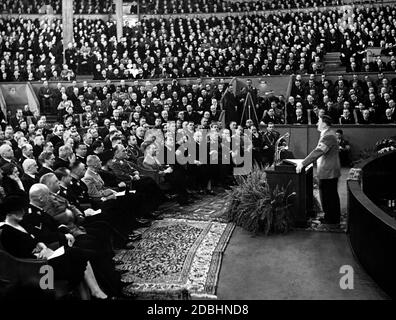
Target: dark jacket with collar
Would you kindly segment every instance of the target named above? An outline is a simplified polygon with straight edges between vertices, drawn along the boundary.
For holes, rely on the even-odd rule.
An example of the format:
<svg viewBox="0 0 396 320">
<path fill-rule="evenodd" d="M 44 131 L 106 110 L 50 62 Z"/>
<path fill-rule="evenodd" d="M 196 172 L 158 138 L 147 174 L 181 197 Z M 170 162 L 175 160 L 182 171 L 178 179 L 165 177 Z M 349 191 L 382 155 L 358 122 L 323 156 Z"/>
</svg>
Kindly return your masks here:
<svg viewBox="0 0 396 320">
<path fill-rule="evenodd" d="M 25 173 L 24 173 L 21 178 L 21 180 L 26 192 L 30 192 L 29 191 L 33 184 L 38 183 L 38 181 L 37 177 L 34 177 L 34 178 L 29 175 Z"/>
<path fill-rule="evenodd" d="M 48 244 L 59 242 L 60 245 L 64 245 L 68 243 L 64 233 L 60 231 L 59 224 L 55 221 L 56 220 L 44 211 L 45 210 L 40 209 L 33 205 L 30 205 L 27 214 L 22 218 L 21 225 L 40 242 Z"/>
</svg>

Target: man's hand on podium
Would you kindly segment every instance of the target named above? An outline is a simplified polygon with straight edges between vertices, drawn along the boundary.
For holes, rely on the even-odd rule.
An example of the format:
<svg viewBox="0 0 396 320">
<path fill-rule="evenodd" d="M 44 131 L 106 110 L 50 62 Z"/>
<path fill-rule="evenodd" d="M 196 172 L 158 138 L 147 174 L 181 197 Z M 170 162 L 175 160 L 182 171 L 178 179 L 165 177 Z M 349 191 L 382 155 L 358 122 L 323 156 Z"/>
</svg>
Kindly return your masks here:
<svg viewBox="0 0 396 320">
<path fill-rule="evenodd" d="M 302 170 L 304 167 L 302 163 L 298 163 L 296 167 L 296 173 L 299 174 Z"/>
</svg>

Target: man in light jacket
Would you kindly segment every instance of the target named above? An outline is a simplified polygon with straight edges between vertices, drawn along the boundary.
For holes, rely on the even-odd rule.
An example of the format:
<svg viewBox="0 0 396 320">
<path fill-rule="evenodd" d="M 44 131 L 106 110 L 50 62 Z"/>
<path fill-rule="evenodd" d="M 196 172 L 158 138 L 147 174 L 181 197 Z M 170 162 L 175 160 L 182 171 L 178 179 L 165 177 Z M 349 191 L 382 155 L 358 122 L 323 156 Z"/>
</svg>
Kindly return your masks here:
<svg viewBox="0 0 396 320">
<path fill-rule="evenodd" d="M 319 192 L 323 210 L 325 214 L 323 223 L 332 224 L 340 224 L 340 201 L 337 188 L 338 186 L 338 179 L 341 174 L 339 156 L 339 148 L 335 132 L 331 128 L 331 117 L 324 115 L 319 119 L 317 126 L 319 132 L 320 130 L 320 138 L 317 146 L 296 168 L 296 172 L 300 173 L 303 168 L 317 160 L 317 176 L 319 180 Z"/>
</svg>

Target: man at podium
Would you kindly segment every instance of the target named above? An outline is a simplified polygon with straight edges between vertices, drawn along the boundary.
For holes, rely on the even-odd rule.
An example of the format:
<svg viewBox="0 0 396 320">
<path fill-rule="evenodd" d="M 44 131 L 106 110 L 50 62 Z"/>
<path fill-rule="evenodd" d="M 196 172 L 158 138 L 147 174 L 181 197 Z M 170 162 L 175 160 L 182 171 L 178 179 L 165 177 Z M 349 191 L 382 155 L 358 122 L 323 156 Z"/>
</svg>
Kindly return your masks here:
<svg viewBox="0 0 396 320">
<path fill-rule="evenodd" d="M 339 156 L 339 148 L 335 132 L 331 128 L 331 118 L 327 115 L 323 115 L 319 120 L 317 124 L 318 131 L 320 132 L 320 138 L 317 146 L 303 161 L 296 166 L 296 172 L 300 173 L 303 168 L 317 160 L 317 175 L 319 182 L 319 188 L 320 198 L 325 215 L 322 223 L 331 224 L 340 224 L 340 201 L 338 193 L 338 179 L 341 174 Z"/>
</svg>

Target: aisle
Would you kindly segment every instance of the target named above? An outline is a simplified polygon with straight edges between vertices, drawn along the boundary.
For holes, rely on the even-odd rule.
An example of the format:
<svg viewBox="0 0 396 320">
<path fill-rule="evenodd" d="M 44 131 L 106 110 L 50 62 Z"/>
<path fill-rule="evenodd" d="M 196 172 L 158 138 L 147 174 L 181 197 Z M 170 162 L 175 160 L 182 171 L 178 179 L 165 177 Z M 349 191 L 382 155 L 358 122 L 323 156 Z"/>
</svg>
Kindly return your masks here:
<svg viewBox="0 0 396 320">
<path fill-rule="evenodd" d="M 313 232 L 309 231 L 294 231 L 287 235 L 266 236 L 255 236 L 238 227 L 236 228 L 224 254 L 217 292 L 218 299 L 250 299 L 254 300 L 281 299 L 385 299 L 385 295 L 367 275 L 357 263 L 354 258 L 350 249 L 346 234 L 342 233 Z M 351 265 L 354 270 L 354 290 L 342 290 L 339 285 L 339 281 L 342 276 L 339 272 L 341 265 Z"/>
</svg>

